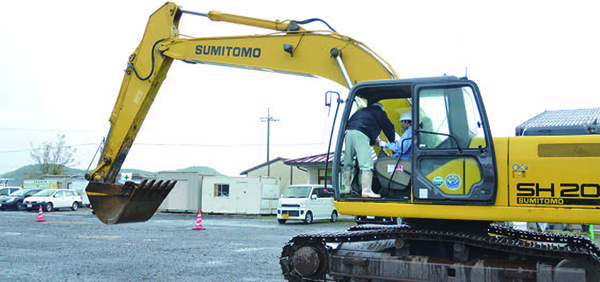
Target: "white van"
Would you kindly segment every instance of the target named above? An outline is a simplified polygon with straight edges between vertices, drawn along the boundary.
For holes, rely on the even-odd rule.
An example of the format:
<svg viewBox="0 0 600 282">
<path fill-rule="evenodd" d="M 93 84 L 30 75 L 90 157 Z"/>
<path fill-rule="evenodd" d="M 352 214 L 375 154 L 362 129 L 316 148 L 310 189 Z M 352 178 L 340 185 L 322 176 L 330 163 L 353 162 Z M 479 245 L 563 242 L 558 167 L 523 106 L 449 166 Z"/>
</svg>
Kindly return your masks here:
<svg viewBox="0 0 600 282">
<path fill-rule="evenodd" d="M 306 184 L 304 185 L 292 185 L 287 187 L 285 192 L 279 200 L 277 211 L 277 218 L 279 223 L 283 224 L 288 220 L 301 220 L 308 224 L 312 223 L 315 220 L 329 219 L 332 222 L 336 222 L 338 218 L 338 214 L 333 203 L 334 199 L 333 189 L 329 186 L 326 190 L 323 185 Z"/>
</svg>

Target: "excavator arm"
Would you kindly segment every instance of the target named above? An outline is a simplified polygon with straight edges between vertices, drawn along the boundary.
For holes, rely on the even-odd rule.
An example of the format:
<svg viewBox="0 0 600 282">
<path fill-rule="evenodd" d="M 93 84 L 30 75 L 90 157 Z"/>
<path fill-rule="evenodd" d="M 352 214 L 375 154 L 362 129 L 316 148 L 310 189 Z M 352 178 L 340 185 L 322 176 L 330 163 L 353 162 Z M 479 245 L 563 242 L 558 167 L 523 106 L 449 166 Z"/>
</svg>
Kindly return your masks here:
<svg viewBox="0 0 600 282">
<path fill-rule="evenodd" d="M 332 31 L 308 31 L 302 28 L 294 21 L 270 21 L 215 12 L 204 14 L 182 10 L 176 4 L 168 2 L 150 16 L 143 38 L 134 53 L 130 56 L 119 94 L 110 118 L 111 127 L 98 166 L 85 176 L 89 181 L 86 192 L 99 219 L 106 224 L 146 221 L 151 217 L 174 186 L 175 182 L 143 182 L 139 184 L 128 182 L 122 185 L 116 183 L 120 169 L 174 59 L 190 63 L 211 64 L 326 78 L 349 88 L 357 82 L 372 80 L 396 78 L 395 72 L 387 63 L 364 44 Z M 204 16 L 214 21 L 221 21 L 275 30 L 273 34 L 227 37 L 185 38 L 179 34 L 178 24 L 183 14 Z M 356 101 L 360 106 L 363 101 L 357 97 Z"/>
</svg>

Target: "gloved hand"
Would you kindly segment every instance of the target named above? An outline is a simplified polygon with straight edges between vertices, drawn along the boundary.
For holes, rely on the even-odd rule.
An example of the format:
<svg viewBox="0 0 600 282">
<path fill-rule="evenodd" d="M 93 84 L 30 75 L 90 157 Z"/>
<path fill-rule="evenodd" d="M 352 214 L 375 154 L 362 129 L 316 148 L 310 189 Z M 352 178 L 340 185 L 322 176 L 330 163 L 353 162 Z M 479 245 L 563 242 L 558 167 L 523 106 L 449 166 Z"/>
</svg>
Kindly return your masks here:
<svg viewBox="0 0 600 282">
<path fill-rule="evenodd" d="M 380 147 L 384 147 L 386 144 L 386 142 L 384 141 L 379 141 L 379 145 Z"/>
</svg>

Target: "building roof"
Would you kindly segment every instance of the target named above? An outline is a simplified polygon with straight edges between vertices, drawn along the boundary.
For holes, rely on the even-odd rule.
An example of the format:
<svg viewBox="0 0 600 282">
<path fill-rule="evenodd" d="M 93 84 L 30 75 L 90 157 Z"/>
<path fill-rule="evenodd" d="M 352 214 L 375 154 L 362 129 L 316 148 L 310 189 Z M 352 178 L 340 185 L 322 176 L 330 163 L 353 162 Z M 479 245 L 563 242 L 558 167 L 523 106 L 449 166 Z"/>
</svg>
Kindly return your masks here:
<svg viewBox="0 0 600 282">
<path fill-rule="evenodd" d="M 241 172 L 240 175 L 246 175 L 250 172 L 257 169 L 261 168 L 279 161 L 284 161 L 284 162 L 288 159 L 279 157 L 278 158 L 268 161 L 246 170 Z"/>
<path fill-rule="evenodd" d="M 328 155 L 328 157 L 326 153 L 317 155 L 310 156 L 294 159 L 288 160 L 284 162 L 287 165 L 306 165 L 323 164 L 327 161 L 330 163 L 332 163 L 334 155 L 333 151 Z"/>
<path fill-rule="evenodd" d="M 14 179 L 12 178 L 0 178 L 0 187 L 9 187 L 8 183 L 12 181 L 14 181 Z"/>
<path fill-rule="evenodd" d="M 516 136 L 527 135 L 557 135 L 580 134 L 597 134 L 596 129 L 597 131 L 600 119 L 600 108 L 592 108 L 588 109 L 581 109 L 563 110 L 545 111 L 516 127 Z"/>
</svg>

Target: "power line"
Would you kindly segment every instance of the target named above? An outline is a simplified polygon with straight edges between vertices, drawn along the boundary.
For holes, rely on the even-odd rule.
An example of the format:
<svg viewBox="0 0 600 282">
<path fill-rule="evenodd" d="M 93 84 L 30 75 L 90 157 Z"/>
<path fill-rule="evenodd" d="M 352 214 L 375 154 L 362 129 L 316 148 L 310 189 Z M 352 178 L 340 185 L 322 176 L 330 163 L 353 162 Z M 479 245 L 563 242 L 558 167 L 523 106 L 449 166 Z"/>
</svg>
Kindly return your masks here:
<svg viewBox="0 0 600 282">
<path fill-rule="evenodd" d="M 164 146 L 187 147 L 249 147 L 264 146 L 264 144 L 173 144 L 139 143 L 134 143 L 134 145 L 155 146 Z M 306 146 L 323 145 L 326 143 L 290 143 L 286 144 L 282 143 L 280 144 L 271 144 L 277 146 Z"/>
<path fill-rule="evenodd" d="M 7 153 L 24 152 L 28 152 L 34 150 L 33 148 L 28 148 L 30 149 L 26 149 L 10 150 L 0 151 L 0 153 Z M 87 143 L 83 144 L 71 145 L 67 145 L 64 147 L 77 147 L 93 145 L 97 145 L 97 143 Z"/>
<path fill-rule="evenodd" d="M 171 144 L 149 143 L 134 143 L 134 145 L 143 146 L 160 146 L 165 147 L 169 146 L 174 147 L 253 147 L 264 146 L 264 144 L 228 144 L 230 145 L 224 144 Z M 284 143 L 280 144 L 271 144 L 277 146 L 308 146 L 323 145 L 326 143 L 289 143 L 287 144 Z M 0 151 L 0 153 L 9 153 L 28 152 L 34 150 L 30 148 L 31 149 L 26 149 L 10 150 Z M 98 143 L 84 143 L 86 144 L 68 145 L 68 147 L 78 147 L 94 145 L 98 145 Z"/>
<path fill-rule="evenodd" d="M 21 128 L 12 128 L 0 127 L 0 130 L 19 131 L 24 131 L 43 132 L 103 132 L 106 130 L 93 130 L 65 129 L 41 129 Z"/>
</svg>

